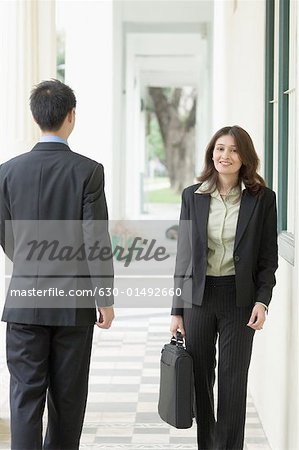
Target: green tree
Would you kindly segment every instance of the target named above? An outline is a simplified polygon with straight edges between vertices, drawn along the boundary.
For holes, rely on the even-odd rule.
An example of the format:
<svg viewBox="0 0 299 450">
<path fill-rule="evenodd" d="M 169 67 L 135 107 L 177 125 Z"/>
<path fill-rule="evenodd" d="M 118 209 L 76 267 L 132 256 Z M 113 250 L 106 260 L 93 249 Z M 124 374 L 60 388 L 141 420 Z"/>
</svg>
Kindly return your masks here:
<svg viewBox="0 0 299 450">
<path fill-rule="evenodd" d="M 149 92 L 152 104 L 150 108 L 155 112 L 159 126 L 165 152 L 165 162 L 168 172 L 171 186 L 176 192 L 180 193 L 185 186 L 192 183 L 194 178 L 195 156 L 195 134 L 196 112 L 196 91 L 192 88 L 170 88 L 150 87 Z"/>
</svg>

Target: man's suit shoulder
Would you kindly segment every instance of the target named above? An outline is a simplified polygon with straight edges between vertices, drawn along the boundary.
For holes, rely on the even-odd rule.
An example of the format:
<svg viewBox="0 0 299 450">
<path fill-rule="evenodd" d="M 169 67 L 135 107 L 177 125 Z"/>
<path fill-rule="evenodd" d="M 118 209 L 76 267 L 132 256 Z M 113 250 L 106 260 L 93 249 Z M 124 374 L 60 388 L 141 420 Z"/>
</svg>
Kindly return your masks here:
<svg viewBox="0 0 299 450">
<path fill-rule="evenodd" d="M 84 167 L 89 171 L 87 172 L 94 172 L 97 168 L 101 173 L 103 170 L 103 165 L 100 163 L 86 156 L 70 150 L 71 151 L 67 151 L 56 153 L 61 156 L 65 157 L 74 164 L 79 166 Z M 42 155 L 42 151 L 29 151 L 22 154 L 16 156 L 5 162 L 0 165 L 0 174 L 6 173 L 7 171 L 20 165 L 28 163 L 38 155 Z"/>
<path fill-rule="evenodd" d="M 14 157 L 4 162 L 0 165 L 0 170 L 5 170 L 16 164 L 21 163 L 26 160 L 31 152 L 27 152 L 22 154 L 21 154 Z"/>
<path fill-rule="evenodd" d="M 72 151 L 70 153 L 74 159 L 78 159 L 77 160 L 87 164 L 94 168 L 98 166 L 103 167 L 102 164 L 86 156 L 76 152 Z"/>
<path fill-rule="evenodd" d="M 86 170 L 92 177 L 92 174 L 98 175 L 98 176 L 102 174 L 104 170 L 104 168 L 102 164 L 86 156 L 76 152 L 70 151 L 68 154 L 74 165 L 81 169 L 86 173 Z"/>
</svg>

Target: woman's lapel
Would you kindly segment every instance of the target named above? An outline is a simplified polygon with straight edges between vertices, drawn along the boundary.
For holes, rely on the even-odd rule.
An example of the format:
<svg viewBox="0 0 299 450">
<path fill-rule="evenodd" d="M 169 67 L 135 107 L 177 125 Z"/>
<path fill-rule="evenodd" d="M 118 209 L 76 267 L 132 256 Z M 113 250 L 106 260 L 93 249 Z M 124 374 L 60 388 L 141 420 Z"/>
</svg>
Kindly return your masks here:
<svg viewBox="0 0 299 450">
<path fill-rule="evenodd" d="M 256 204 L 257 200 L 257 196 L 252 195 L 245 189 L 242 194 L 240 205 L 239 213 L 238 217 L 236 234 L 234 246 L 234 250 L 236 249 L 244 233 L 249 222 Z"/>
<path fill-rule="evenodd" d="M 211 198 L 210 194 L 199 194 L 195 192 L 194 194 L 195 216 L 196 230 L 198 234 L 201 239 L 202 244 L 207 248 L 207 226 L 209 214 L 210 202 Z M 234 246 L 234 250 L 236 249 L 244 233 L 249 222 L 257 201 L 257 197 L 252 195 L 245 189 L 242 193 L 239 212 L 237 224 L 236 236 Z"/>
<path fill-rule="evenodd" d="M 207 239 L 207 226 L 209 214 L 210 202 L 211 198 L 210 194 L 202 194 L 194 193 L 195 217 L 196 228 L 195 235 L 198 234 L 203 246 L 207 249 L 208 242 Z"/>
</svg>

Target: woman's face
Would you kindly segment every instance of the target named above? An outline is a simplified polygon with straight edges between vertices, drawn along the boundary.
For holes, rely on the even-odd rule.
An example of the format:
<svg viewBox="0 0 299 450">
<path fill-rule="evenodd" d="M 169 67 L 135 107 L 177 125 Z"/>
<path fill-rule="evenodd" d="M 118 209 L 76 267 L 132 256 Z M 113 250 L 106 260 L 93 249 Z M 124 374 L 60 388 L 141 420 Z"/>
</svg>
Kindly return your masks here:
<svg viewBox="0 0 299 450">
<path fill-rule="evenodd" d="M 239 156 L 238 151 L 234 137 L 230 135 L 223 135 L 216 141 L 215 146 L 213 152 L 213 160 L 215 169 L 221 174 L 225 174 L 230 175 L 238 173 L 242 165 L 242 163 Z"/>
</svg>

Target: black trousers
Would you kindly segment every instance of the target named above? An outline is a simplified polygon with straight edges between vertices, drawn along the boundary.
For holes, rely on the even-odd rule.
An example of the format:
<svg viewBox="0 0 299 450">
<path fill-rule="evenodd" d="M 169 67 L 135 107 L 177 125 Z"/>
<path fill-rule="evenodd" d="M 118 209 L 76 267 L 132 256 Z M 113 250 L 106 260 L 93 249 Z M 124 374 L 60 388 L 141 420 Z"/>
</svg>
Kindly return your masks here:
<svg viewBox="0 0 299 450">
<path fill-rule="evenodd" d="M 201 306 L 193 306 L 189 309 L 184 309 L 184 323 L 186 335 L 186 346 L 194 361 L 194 369 L 196 404 L 197 437 L 199 450 L 243 450 L 246 410 L 247 381 L 254 334 L 254 330 L 246 325 L 251 315 L 252 307 L 237 307 L 235 301 L 235 276 L 212 277 L 207 275 L 203 302 Z M 216 356 L 216 344 L 218 336 L 218 395 L 217 420 L 215 420 L 213 387 L 215 380 Z"/>
<path fill-rule="evenodd" d="M 40 449 L 71 450 L 79 449 L 79 443 L 82 429 L 88 390 L 88 378 L 93 330 L 94 326 L 44 326 L 7 323 L 7 361 L 10 374 L 11 443 L 11 450 L 36 450 Z M 44 444 L 42 440 L 42 419 L 46 397 L 48 406 L 48 424 Z"/>
</svg>

